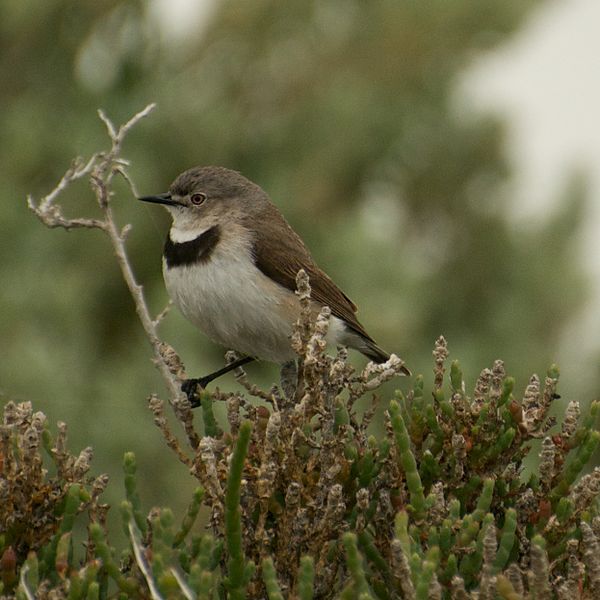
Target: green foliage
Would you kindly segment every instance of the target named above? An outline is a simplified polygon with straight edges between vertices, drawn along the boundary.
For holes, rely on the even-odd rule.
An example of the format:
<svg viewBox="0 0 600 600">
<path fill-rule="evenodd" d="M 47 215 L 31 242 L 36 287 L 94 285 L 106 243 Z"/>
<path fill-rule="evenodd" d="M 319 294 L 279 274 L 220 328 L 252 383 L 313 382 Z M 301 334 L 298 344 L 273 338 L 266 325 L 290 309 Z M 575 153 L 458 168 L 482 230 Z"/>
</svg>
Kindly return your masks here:
<svg viewBox="0 0 600 600">
<path fill-rule="evenodd" d="M 393 429 L 402 467 L 405 473 L 407 485 L 410 492 L 411 502 L 410 508 L 414 511 L 416 520 L 422 519 L 424 515 L 425 503 L 421 481 L 414 455 L 410 448 L 410 439 L 402 417 L 400 416 L 398 404 L 394 401 L 392 401 L 389 408 L 391 424 Z"/>
<path fill-rule="evenodd" d="M 237 442 L 232 456 L 227 484 L 227 489 L 225 497 L 225 536 L 227 543 L 227 549 L 229 557 L 228 568 L 228 577 L 225 584 L 233 600 L 240 600 L 245 598 L 245 590 L 247 583 L 248 567 L 245 563 L 242 542 L 242 529 L 240 500 L 241 496 L 240 488 L 245 459 L 246 459 L 252 426 L 251 421 L 244 421 L 240 427 Z"/>
<path fill-rule="evenodd" d="M 2 499 L 0 503 L 0 556 L 3 550 L 10 548 L 18 562 L 23 561 L 31 551 L 39 552 L 46 565 L 53 565 L 57 559 L 57 553 L 60 548 L 62 558 L 70 543 L 65 535 L 70 533 L 78 514 L 86 510 L 102 512 L 97 499 L 107 485 L 108 479 L 105 474 L 92 479 L 89 474 L 92 448 L 85 448 L 76 457 L 67 451 L 67 426 L 59 422 L 57 435 L 53 436 L 48 427 L 46 416 L 40 412 L 34 412 L 30 402 L 16 404 L 10 400 L 3 406 L 3 423 L 0 427 L 0 476 Z"/>
<path fill-rule="evenodd" d="M 212 437 L 219 437 L 223 432 L 218 425 L 214 414 L 212 397 L 205 391 L 200 392 L 200 404 L 202 412 L 205 435 Z"/>
<path fill-rule="evenodd" d="M 106 479 L 89 477 L 89 450 L 76 458 L 66 451 L 64 424 L 54 439 L 42 414 L 33 412 L 29 404 L 6 404 L 1 430 L 3 510 L 0 514 L 0 592 L 22 598 L 105 598 L 116 595 L 131 598 L 297 598 L 388 599 L 396 595 L 409 599 L 492 597 L 496 593 L 505 600 L 551 598 L 560 590 L 565 598 L 594 598 L 600 584 L 597 574 L 600 547 L 599 470 L 574 478 L 584 467 L 597 434 L 596 407 L 575 422 L 572 402 L 559 432 L 546 435 L 554 420 L 547 416 L 556 393 L 558 370 L 550 369 L 543 388 L 533 376 L 522 400 L 517 399 L 499 361 L 481 374 L 471 398 L 454 362 L 448 387 L 453 418 L 437 406 L 444 390 L 445 341 L 440 337 L 434 351 L 436 391 L 432 395 L 436 425 L 432 427 L 411 410 L 412 399 L 427 403 L 420 378 L 407 394 L 389 402 L 387 436 L 381 439 L 365 434 L 353 404 L 362 379 L 343 374 L 344 386 L 330 386 L 332 373 L 343 373 L 344 358 L 324 355 L 317 340 L 325 331 L 299 324 L 303 400 L 267 409 L 244 403 L 245 421 L 230 410 L 232 433 L 201 437 L 194 473 L 203 484 L 193 494 L 179 526 L 171 509 L 153 509 L 145 516 L 138 490 L 139 472 L 133 452 L 126 453 L 123 463 L 126 497 L 120 508 L 128 544 L 119 549 L 109 541 L 105 527 L 106 507 L 98 501 Z M 545 435 L 539 476 L 526 481 L 519 475 L 532 439 Z M 195 522 L 202 503 L 211 511 L 211 534 L 199 534 Z M 438 442 L 434 457 L 440 476 L 424 485 L 421 473 Z M 88 535 L 83 556 L 77 542 L 77 522 L 86 522 Z M 330 415 L 309 408 L 319 389 Z M 45 538 L 36 539 L 31 528 L 40 523 L 52 523 Z M 287 413 L 297 427 L 291 435 L 281 436 Z M 322 423 L 310 432 L 298 418 L 305 410 L 311 423 Z M 35 488 L 34 501 L 23 502 L 24 513 L 15 502 Z M 497 432 L 516 431 L 508 445 Z M 57 472 L 50 476 L 41 466 L 47 460 Z M 476 451 L 495 445 L 502 446 L 502 452 Z M 275 457 L 286 471 L 270 464 Z M 287 472 L 296 486 L 286 483 Z M 341 403 L 346 417 L 340 422 Z"/>
<path fill-rule="evenodd" d="M 277 581 L 277 577 L 273 561 L 270 557 L 263 560 L 262 567 L 264 583 L 269 600 L 283 600 L 283 596 L 281 590 Z"/>
<path fill-rule="evenodd" d="M 137 467 L 136 468 L 135 456 L 131 451 L 125 454 L 123 462 L 123 468 L 125 475 L 124 479 L 126 496 L 128 502 L 135 519 L 137 526 L 144 535 L 147 530 L 146 520 L 141 512 L 141 502 L 136 487 L 136 479 L 135 475 Z"/>
</svg>

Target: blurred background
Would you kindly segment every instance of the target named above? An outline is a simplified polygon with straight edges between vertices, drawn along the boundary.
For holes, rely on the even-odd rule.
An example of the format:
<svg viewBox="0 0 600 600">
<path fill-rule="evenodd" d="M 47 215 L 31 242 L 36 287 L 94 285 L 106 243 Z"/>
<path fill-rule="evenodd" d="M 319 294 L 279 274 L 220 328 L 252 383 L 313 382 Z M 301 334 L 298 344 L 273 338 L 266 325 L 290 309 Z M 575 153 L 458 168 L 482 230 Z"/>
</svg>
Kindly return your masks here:
<svg viewBox="0 0 600 600">
<path fill-rule="evenodd" d="M 413 371 L 431 380 L 431 353 L 436 336 L 446 335 L 452 358 L 459 358 L 471 386 L 481 369 L 502 357 L 521 394 L 531 373 L 543 374 L 552 361 L 561 364 L 563 400 L 590 401 L 600 389 L 600 205 L 599 40 L 593 27 L 600 21 L 600 5 L 594 0 L 317 1 L 105 0 L 86 2 L 18 0 L 2 3 L 0 68 L 1 210 L 0 381 L 1 399 L 30 400 L 54 422 L 67 421 L 73 452 L 91 444 L 95 450 L 94 471 L 110 473 L 109 501 L 122 497 L 121 457 L 127 449 L 137 453 L 144 505 L 168 503 L 180 511 L 195 484 L 165 446 L 145 403 L 149 393 L 164 390 L 107 240 L 99 232 L 48 230 L 26 209 L 26 194 L 39 198 L 53 188 L 76 155 L 87 156 L 109 144 L 96 110 L 100 106 L 118 124 L 154 100 L 158 109 L 130 133 L 122 153 L 132 162 L 130 172 L 141 194 L 163 193 L 179 172 L 196 164 L 219 164 L 238 170 L 264 187 L 307 243 L 319 263 L 360 307 L 359 318 L 383 347 L 401 355 Z M 134 225 L 127 247 L 152 309 L 157 312 L 167 303 L 159 264 L 169 217 L 158 207 L 138 204 L 119 183 L 113 205 L 120 223 Z M 203 375 L 223 365 L 223 353 L 172 311 L 162 326 L 164 337 L 178 348 L 191 374 Z M 84 181 L 68 190 L 62 202 L 69 216 L 94 215 L 93 196 Z M 279 379 L 277 366 L 254 364 L 246 370 L 264 387 Z M 222 388 L 235 389 L 232 375 L 218 381 Z"/>
</svg>

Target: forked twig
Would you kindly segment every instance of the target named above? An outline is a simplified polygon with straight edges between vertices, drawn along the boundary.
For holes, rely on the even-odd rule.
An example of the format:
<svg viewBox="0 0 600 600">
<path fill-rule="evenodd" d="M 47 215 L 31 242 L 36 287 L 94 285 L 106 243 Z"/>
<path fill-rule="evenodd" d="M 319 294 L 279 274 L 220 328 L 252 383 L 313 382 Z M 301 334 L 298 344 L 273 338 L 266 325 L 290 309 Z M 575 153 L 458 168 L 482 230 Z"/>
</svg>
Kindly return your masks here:
<svg viewBox="0 0 600 600">
<path fill-rule="evenodd" d="M 110 184 L 115 173 L 121 175 L 128 184 L 133 195 L 137 197 L 135 186 L 126 171 L 128 162 L 119 156 L 123 140 L 128 132 L 142 119 L 150 114 L 156 105 L 152 102 L 117 129 L 102 110 L 98 111 L 99 116 L 106 126 L 111 143 L 111 148 L 108 152 L 96 153 L 89 160 L 77 159 L 52 191 L 36 203 L 32 196 L 28 196 L 27 201 L 29 207 L 44 224 L 49 227 L 100 229 L 106 233 L 110 240 L 124 279 L 134 301 L 135 308 L 154 353 L 154 361 L 164 380 L 168 390 L 171 403 L 176 407 L 178 412 L 189 410 L 189 403 L 180 388 L 182 373 L 174 374 L 161 353 L 162 343 L 157 334 L 157 327 L 168 311 L 170 304 L 153 319 L 145 300 L 142 287 L 136 279 L 125 249 L 125 240 L 130 228 L 129 224 L 121 228 L 117 224 L 112 210 Z M 87 218 L 65 218 L 61 206 L 55 203 L 61 193 L 72 183 L 84 177 L 89 177 L 90 183 L 103 214 L 103 219 Z"/>
</svg>

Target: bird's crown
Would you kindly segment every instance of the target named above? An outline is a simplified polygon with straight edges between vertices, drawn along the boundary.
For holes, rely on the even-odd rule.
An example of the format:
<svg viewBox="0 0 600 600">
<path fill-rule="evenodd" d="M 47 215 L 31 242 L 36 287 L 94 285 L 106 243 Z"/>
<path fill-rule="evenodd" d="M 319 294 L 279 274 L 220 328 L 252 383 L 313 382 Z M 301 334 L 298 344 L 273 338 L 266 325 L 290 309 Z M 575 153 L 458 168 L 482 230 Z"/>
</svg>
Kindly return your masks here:
<svg viewBox="0 0 600 600">
<path fill-rule="evenodd" d="M 238 172 L 219 166 L 197 166 L 184 171 L 175 179 L 170 188 L 171 194 L 182 197 L 195 192 L 202 192 L 211 198 L 217 198 L 243 196 L 260 188 Z"/>
</svg>

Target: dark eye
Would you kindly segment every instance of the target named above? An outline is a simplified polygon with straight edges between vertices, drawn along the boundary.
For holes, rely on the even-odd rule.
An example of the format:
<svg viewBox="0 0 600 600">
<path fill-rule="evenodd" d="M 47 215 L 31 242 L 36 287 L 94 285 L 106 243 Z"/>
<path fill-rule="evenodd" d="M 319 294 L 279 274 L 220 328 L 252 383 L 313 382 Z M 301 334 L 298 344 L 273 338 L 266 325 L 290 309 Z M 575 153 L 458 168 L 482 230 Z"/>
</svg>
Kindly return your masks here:
<svg viewBox="0 0 600 600">
<path fill-rule="evenodd" d="M 195 193 L 191 195 L 190 199 L 193 205 L 200 205 L 205 201 L 207 197 L 206 194 L 202 193 Z"/>
</svg>

